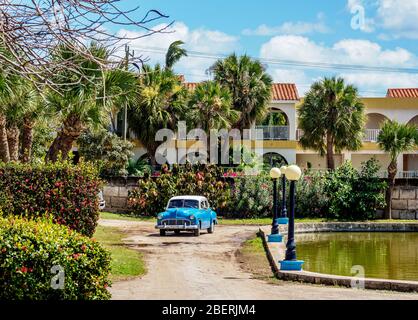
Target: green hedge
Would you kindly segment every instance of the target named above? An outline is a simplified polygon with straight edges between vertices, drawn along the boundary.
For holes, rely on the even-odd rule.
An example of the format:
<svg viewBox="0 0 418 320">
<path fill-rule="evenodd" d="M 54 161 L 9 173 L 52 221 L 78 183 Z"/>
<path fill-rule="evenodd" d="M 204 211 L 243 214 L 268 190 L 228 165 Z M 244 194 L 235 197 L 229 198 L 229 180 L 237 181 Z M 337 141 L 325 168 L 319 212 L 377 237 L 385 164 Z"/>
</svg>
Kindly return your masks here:
<svg viewBox="0 0 418 320">
<path fill-rule="evenodd" d="M 174 196 L 185 195 L 197 195 L 207 197 L 213 209 L 218 210 L 226 207 L 231 195 L 230 185 L 223 176 L 221 168 L 211 165 L 192 165 L 188 164 L 184 166 L 174 165 L 171 171 L 167 166 L 163 166 L 161 174 L 157 177 L 153 177 L 147 174 L 140 180 L 137 188 L 129 192 L 129 196 L 128 203 L 130 208 L 135 215 L 146 216 L 155 216 L 159 213 L 165 210 L 167 204 L 170 198 Z"/>
<path fill-rule="evenodd" d="M 101 185 L 97 170 L 90 165 L 82 163 L 76 166 L 63 161 L 62 163 L 36 165 L 12 164 L 0 164 L 0 209 L 7 215 L 15 215 L 30 218 L 35 218 L 46 214 L 51 216 L 56 223 L 65 225 L 87 236 L 93 236 L 99 218 L 98 209 L 98 195 Z"/>
<path fill-rule="evenodd" d="M 45 220 L 27 220 L 15 217 L 0 218 L 0 300 L 102 300 L 111 298 L 107 288 L 109 286 L 108 277 L 110 269 L 110 254 L 95 241 L 67 228 Z M 64 271 L 63 276 L 59 282 L 54 277 L 58 278 L 57 274 L 59 270 Z"/>
</svg>

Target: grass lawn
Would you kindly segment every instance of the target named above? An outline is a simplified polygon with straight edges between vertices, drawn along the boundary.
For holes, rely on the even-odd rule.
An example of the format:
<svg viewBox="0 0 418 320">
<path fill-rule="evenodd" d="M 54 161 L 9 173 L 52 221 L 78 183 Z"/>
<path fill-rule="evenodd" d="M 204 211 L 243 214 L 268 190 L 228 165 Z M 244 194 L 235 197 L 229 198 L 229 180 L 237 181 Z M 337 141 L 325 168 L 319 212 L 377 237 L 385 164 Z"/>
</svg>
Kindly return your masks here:
<svg viewBox="0 0 418 320">
<path fill-rule="evenodd" d="M 132 215 L 126 214 L 118 214 L 107 212 L 100 212 L 100 217 L 101 219 L 112 220 L 134 221 L 147 221 L 152 222 L 156 221 L 156 219 L 152 217 L 136 217 Z"/>
<path fill-rule="evenodd" d="M 122 241 L 124 234 L 117 228 L 98 226 L 95 233 L 94 238 L 102 244 L 107 249 L 111 252 L 112 259 L 111 266 L 111 280 L 115 281 L 128 279 L 131 277 L 136 277 L 144 275 L 146 273 L 146 269 L 142 254 L 138 251 L 129 248 L 124 245 Z"/>
<path fill-rule="evenodd" d="M 270 225 L 272 222 L 272 218 L 265 218 L 243 219 L 227 219 L 220 217 L 219 222 L 220 225 Z M 101 212 L 99 216 L 103 219 L 114 220 L 141 221 L 156 222 L 156 219 L 151 217 L 135 217 L 131 215 L 127 214 L 117 214 L 106 212 Z M 296 219 L 296 223 L 310 223 L 333 222 L 339 222 L 336 220 L 329 220 L 322 218 L 303 218 L 301 219 Z M 372 221 L 367 221 L 374 223 L 417 223 L 417 221 L 411 220 L 376 220 Z"/>
<path fill-rule="evenodd" d="M 243 219 L 229 219 L 219 218 L 219 224 L 224 225 L 268 225 L 272 224 L 272 218 L 265 218 Z M 312 218 L 310 219 L 295 219 L 296 223 L 312 223 L 327 222 L 325 219 L 317 218 L 318 219 Z"/>
<path fill-rule="evenodd" d="M 271 283 L 275 283 L 278 281 L 275 277 L 272 271 L 265 252 L 262 241 L 261 237 L 255 237 L 245 242 L 240 249 L 237 254 L 237 259 L 241 266 L 243 270 L 252 274 L 253 274 L 254 278 L 267 281 Z"/>
</svg>

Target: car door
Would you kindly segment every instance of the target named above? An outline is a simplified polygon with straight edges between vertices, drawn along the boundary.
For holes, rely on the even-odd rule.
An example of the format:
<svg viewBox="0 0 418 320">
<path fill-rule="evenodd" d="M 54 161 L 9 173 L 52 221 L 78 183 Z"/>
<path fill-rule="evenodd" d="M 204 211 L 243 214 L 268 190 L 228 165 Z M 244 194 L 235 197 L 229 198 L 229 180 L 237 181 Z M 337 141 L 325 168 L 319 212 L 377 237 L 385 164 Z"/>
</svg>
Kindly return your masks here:
<svg viewBox="0 0 418 320">
<path fill-rule="evenodd" d="M 201 200 L 200 205 L 200 206 L 202 213 L 203 218 L 202 221 L 202 229 L 206 229 L 210 227 L 210 211 L 208 210 L 207 203 L 205 200 Z"/>
</svg>

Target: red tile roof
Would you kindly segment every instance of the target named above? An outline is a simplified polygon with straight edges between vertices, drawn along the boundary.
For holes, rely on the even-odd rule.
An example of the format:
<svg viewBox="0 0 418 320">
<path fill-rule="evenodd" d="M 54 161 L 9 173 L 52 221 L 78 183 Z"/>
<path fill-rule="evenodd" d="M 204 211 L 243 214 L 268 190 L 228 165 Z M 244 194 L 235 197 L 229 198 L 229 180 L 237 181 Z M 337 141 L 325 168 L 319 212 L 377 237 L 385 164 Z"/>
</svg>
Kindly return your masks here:
<svg viewBox="0 0 418 320">
<path fill-rule="evenodd" d="M 285 83 L 274 83 L 272 87 L 272 99 L 276 101 L 283 100 L 300 100 L 297 88 L 295 84 Z M 198 84 L 199 83 L 195 83 L 185 82 L 184 85 L 187 89 L 192 90 L 194 90 Z"/>
<path fill-rule="evenodd" d="M 388 89 L 387 96 L 387 97 L 396 98 L 418 98 L 418 88 L 403 88 L 401 89 Z"/>
<path fill-rule="evenodd" d="M 186 82 L 188 83 L 184 83 L 184 85 L 187 89 L 192 91 L 193 90 L 197 87 L 198 83 Z"/>
<path fill-rule="evenodd" d="M 273 100 L 299 100 L 299 96 L 297 88 L 295 84 L 287 83 L 274 83 L 272 88 L 273 94 Z"/>
</svg>

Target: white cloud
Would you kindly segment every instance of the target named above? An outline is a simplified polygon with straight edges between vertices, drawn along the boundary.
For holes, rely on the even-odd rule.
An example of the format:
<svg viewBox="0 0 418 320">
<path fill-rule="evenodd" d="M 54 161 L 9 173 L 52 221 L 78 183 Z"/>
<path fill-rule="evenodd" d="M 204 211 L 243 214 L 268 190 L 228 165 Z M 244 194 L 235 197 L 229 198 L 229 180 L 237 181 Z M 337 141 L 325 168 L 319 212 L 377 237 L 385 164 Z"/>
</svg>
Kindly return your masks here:
<svg viewBox="0 0 418 320">
<path fill-rule="evenodd" d="M 326 46 L 322 44 L 318 44 L 306 37 L 298 36 L 277 36 L 261 46 L 260 58 L 269 59 L 294 60 L 308 62 L 334 63 L 345 64 L 358 64 L 370 66 L 401 67 L 409 67 L 418 65 L 418 60 L 416 56 L 410 52 L 402 48 L 391 49 L 383 49 L 379 44 L 367 40 L 347 39 L 342 40 L 336 43 L 332 46 Z"/>
<path fill-rule="evenodd" d="M 407 88 L 416 87 L 418 82 L 418 74 L 410 74 L 388 73 L 383 74 L 381 73 L 357 73 L 342 73 L 341 76 L 345 78 L 349 83 L 352 83 L 365 90 L 373 90 L 369 93 L 374 93 L 374 91 L 383 93 L 389 88 Z"/>
<path fill-rule="evenodd" d="M 369 17 L 364 4 L 363 0 L 348 0 L 347 7 L 348 11 L 352 14 L 351 25 L 353 29 L 362 31 L 368 33 L 375 32 L 375 20 Z"/>
<path fill-rule="evenodd" d="M 149 57 L 149 63 L 164 63 L 165 53 L 171 43 L 177 40 L 182 40 L 185 44 L 185 48 L 190 51 L 203 52 L 208 52 L 212 54 L 227 54 L 231 53 L 239 48 L 239 38 L 216 30 L 210 30 L 202 28 L 196 29 L 190 29 L 187 25 L 182 22 L 177 22 L 164 33 L 158 33 L 151 36 L 129 41 L 129 46 L 137 53 L 141 53 L 145 56 Z M 207 79 L 205 72 L 214 62 L 214 60 L 190 56 L 182 59 L 176 66 L 176 71 L 185 74 L 188 81 L 199 81 Z M 121 30 L 118 35 L 127 36 L 133 38 L 141 34 L 140 32 Z M 155 26 L 155 29 L 163 27 L 165 25 Z"/>
<path fill-rule="evenodd" d="M 361 25 L 360 30 L 366 32 L 372 32 L 376 29 L 382 30 L 379 39 L 388 40 L 403 38 L 418 39 L 418 0 L 347 0 L 347 8 L 356 18 L 360 13 L 364 14 L 363 24 Z"/>
<path fill-rule="evenodd" d="M 382 27 L 388 31 L 393 38 L 407 38 L 418 39 L 418 0 L 379 0 L 378 3 L 377 15 Z"/>
<path fill-rule="evenodd" d="M 242 34 L 248 36 L 270 36 L 282 34 L 302 35 L 306 34 L 317 33 L 328 33 L 331 31 L 327 26 L 324 21 L 324 16 L 321 12 L 318 15 L 318 21 L 313 23 L 300 21 L 296 22 L 285 22 L 278 26 L 270 26 L 263 24 L 259 26 L 255 29 L 246 29 L 242 31 Z"/>
<path fill-rule="evenodd" d="M 402 48 L 396 48 L 392 50 L 382 48 L 379 44 L 366 40 L 347 39 L 339 41 L 330 47 L 313 41 L 306 37 L 298 36 L 278 36 L 273 38 L 261 47 L 260 56 L 263 59 L 276 60 L 286 60 L 316 63 L 329 63 L 349 65 L 357 65 L 377 67 L 409 68 L 418 66 L 418 58 L 412 53 Z M 418 83 L 416 75 L 405 73 L 385 73 L 366 71 L 361 72 L 355 71 L 327 70 L 325 68 L 320 75 L 339 75 L 343 76 L 351 83 L 357 85 L 362 92 L 376 91 L 383 92 L 389 87 L 415 87 Z M 318 70 L 312 71 L 305 69 L 304 74 L 298 69 L 295 73 L 296 76 L 295 81 L 299 86 L 304 87 L 319 75 Z M 270 72 L 274 75 L 276 72 L 273 67 Z M 276 73 L 281 73 L 280 69 Z"/>
</svg>

